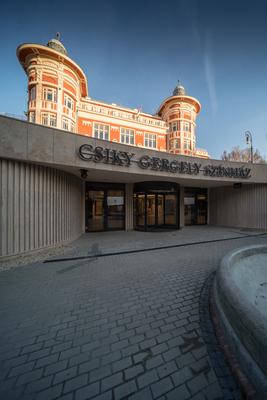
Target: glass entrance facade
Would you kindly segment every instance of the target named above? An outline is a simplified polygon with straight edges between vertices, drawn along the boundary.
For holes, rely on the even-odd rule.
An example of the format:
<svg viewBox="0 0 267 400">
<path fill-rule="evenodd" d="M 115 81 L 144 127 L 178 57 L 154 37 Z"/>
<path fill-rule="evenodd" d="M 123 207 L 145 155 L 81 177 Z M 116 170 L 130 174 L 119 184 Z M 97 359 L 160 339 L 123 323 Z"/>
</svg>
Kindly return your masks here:
<svg viewBox="0 0 267 400">
<path fill-rule="evenodd" d="M 140 230 L 154 230 L 168 228 L 179 229 L 179 187 L 177 184 L 168 182 L 142 182 L 135 185 L 134 190 L 134 228 Z"/>
<path fill-rule="evenodd" d="M 125 227 L 125 189 L 123 184 L 115 184 L 93 183 L 86 183 L 85 204 L 85 228 L 86 232 L 92 232 L 110 230 L 123 230 Z"/>
<path fill-rule="evenodd" d="M 207 189 L 197 188 L 185 188 L 184 195 L 184 219 L 185 225 L 203 225 L 207 224 Z"/>
</svg>

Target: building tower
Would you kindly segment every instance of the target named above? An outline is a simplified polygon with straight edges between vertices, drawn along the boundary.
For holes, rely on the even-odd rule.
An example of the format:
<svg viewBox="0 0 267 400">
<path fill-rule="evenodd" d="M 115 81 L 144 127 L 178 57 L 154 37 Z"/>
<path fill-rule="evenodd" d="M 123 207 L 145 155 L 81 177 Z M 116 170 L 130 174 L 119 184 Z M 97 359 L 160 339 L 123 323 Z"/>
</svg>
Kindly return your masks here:
<svg viewBox="0 0 267 400">
<path fill-rule="evenodd" d="M 68 57 L 66 49 L 59 39 L 59 33 L 56 38 L 49 41 L 46 46 L 38 44 L 33 44 L 29 43 L 20 45 L 17 50 L 17 56 L 27 75 L 28 79 L 28 121 L 40 124 L 70 131 L 77 132 L 77 106 L 78 102 L 82 96 L 87 96 L 88 93 L 86 77 L 80 67 L 72 60 Z"/>
<path fill-rule="evenodd" d="M 195 138 L 196 117 L 200 110 L 201 106 L 198 100 L 186 94 L 185 88 L 181 84 L 179 80 L 178 83 L 173 92 L 172 96 L 163 101 L 157 113 L 168 125 L 167 142 L 167 151 L 176 154 L 188 155 L 192 156 L 196 154 L 196 136 Z"/>
</svg>

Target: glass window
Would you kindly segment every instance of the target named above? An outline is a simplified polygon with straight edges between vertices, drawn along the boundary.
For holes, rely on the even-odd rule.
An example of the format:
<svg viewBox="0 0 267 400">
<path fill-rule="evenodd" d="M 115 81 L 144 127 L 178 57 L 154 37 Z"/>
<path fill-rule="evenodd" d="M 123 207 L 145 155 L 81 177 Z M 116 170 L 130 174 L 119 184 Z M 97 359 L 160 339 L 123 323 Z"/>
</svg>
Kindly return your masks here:
<svg viewBox="0 0 267 400">
<path fill-rule="evenodd" d="M 74 100 L 69 96 L 65 94 L 64 95 L 64 105 L 68 108 L 72 110 L 74 110 Z"/>
<path fill-rule="evenodd" d="M 180 140 L 179 139 L 175 139 L 174 142 L 174 147 L 177 149 L 181 148 L 180 147 Z"/>
<path fill-rule="evenodd" d="M 35 123 L 35 112 L 29 112 L 29 122 Z"/>
<path fill-rule="evenodd" d="M 41 120 L 43 125 L 49 126 L 56 127 L 56 114 L 48 113 L 42 113 L 41 116 Z"/>
<path fill-rule="evenodd" d="M 57 102 L 57 90 L 53 88 L 45 87 L 43 89 L 43 99 L 47 101 Z"/>
<path fill-rule="evenodd" d="M 54 114 L 50 114 L 50 126 L 56 127 L 56 115 Z"/>
<path fill-rule="evenodd" d="M 186 139 L 184 139 L 184 149 L 186 150 L 190 150 L 191 149 L 191 145 L 190 140 Z"/>
<path fill-rule="evenodd" d="M 95 123 L 94 126 L 94 137 L 99 139 L 108 140 L 109 140 L 109 127 L 108 125 L 104 125 Z"/>
<path fill-rule="evenodd" d="M 69 120 L 67 118 L 63 118 L 62 121 L 62 129 L 67 130 L 69 130 Z"/>
<path fill-rule="evenodd" d="M 36 86 L 33 86 L 29 91 L 29 100 L 31 101 L 36 99 Z"/>
<path fill-rule="evenodd" d="M 49 118 L 48 120 L 48 114 L 46 113 L 42 113 L 42 124 L 44 125 L 48 125 Z"/>
<path fill-rule="evenodd" d="M 190 123 L 189 122 L 185 122 L 184 120 L 183 124 L 183 128 L 185 129 L 182 129 L 186 132 L 190 132 Z"/>
<path fill-rule="evenodd" d="M 121 143 L 127 144 L 131 144 L 134 145 L 134 130 L 123 128 L 121 128 Z"/>
<path fill-rule="evenodd" d="M 145 147 L 151 148 L 155 148 L 157 147 L 156 138 L 156 134 L 145 133 L 144 144 Z"/>
</svg>

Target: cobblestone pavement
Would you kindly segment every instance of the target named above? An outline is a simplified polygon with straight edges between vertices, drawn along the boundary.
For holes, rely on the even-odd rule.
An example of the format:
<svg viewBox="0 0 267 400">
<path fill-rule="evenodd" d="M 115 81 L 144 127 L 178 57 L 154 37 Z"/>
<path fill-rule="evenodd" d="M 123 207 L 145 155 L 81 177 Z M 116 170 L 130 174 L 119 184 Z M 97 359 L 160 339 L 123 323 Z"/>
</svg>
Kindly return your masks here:
<svg viewBox="0 0 267 400">
<path fill-rule="evenodd" d="M 221 241 L 135 253 L 127 253 L 104 257 L 105 251 L 136 248 L 132 238 L 139 237 L 138 249 L 170 244 L 181 243 L 182 231 L 171 239 L 170 233 L 150 234 L 138 232 L 103 233 L 84 236 L 72 246 L 68 256 L 97 252 L 101 255 L 88 259 L 46 263 L 38 262 L 0 273 L 0 399 L 47 400 L 54 399 L 71 400 L 96 399 L 100 400 L 139 399 L 181 400 L 188 399 L 240 399 L 231 377 L 227 377 L 228 383 L 224 381 L 224 371 L 214 367 L 217 360 L 210 356 L 206 342 L 207 332 L 203 333 L 200 317 L 207 306 L 207 296 L 203 298 L 201 294 L 210 275 L 216 268 L 221 257 L 231 249 L 250 244 L 267 243 L 267 236 L 250 237 L 240 231 L 204 229 L 184 230 L 187 242 L 203 239 L 230 238 L 234 240 Z M 222 358 L 221 352 L 216 348 L 217 358 Z M 241 233 L 245 237 L 235 240 Z"/>
</svg>

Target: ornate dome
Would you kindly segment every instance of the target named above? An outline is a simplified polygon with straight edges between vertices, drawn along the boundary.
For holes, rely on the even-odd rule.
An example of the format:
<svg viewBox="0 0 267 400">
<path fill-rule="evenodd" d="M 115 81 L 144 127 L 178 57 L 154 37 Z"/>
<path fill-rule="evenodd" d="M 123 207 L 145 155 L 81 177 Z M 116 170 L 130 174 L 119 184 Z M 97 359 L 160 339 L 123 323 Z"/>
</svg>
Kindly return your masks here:
<svg viewBox="0 0 267 400">
<path fill-rule="evenodd" d="M 186 95 L 186 93 L 185 89 L 182 85 L 180 81 L 178 79 L 178 83 L 173 92 L 173 96 L 181 96 Z"/>
<path fill-rule="evenodd" d="M 57 39 L 52 38 L 47 44 L 47 46 L 60 53 L 64 55 L 67 55 L 67 51 L 63 44 L 59 41 L 59 34 L 57 34 Z"/>
</svg>

